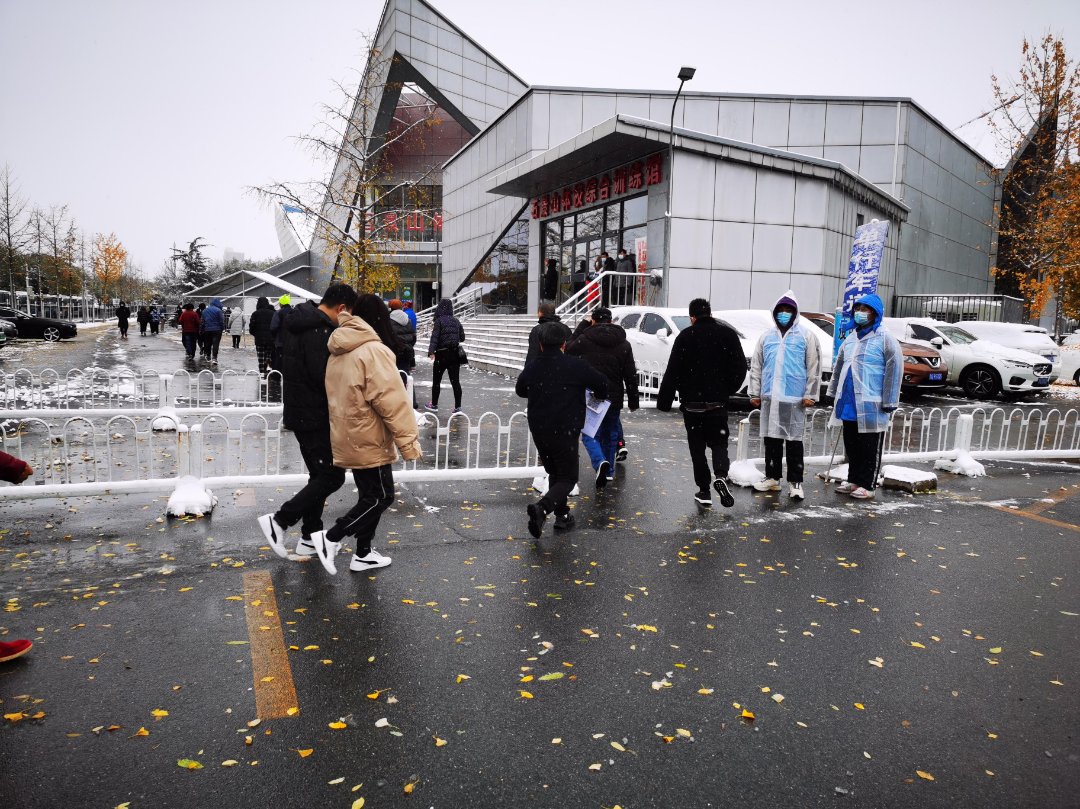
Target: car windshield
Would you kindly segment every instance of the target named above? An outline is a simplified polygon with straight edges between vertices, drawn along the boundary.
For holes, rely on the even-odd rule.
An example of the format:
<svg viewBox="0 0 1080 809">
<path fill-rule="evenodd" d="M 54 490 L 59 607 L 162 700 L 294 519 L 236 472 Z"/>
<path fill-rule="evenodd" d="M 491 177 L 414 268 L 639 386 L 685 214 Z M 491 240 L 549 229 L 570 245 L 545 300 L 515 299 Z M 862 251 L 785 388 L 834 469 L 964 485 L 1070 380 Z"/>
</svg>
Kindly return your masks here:
<svg viewBox="0 0 1080 809">
<path fill-rule="evenodd" d="M 683 316 L 674 316 L 671 318 L 674 325 L 680 332 L 690 327 L 691 323 L 689 316 Z"/>
<path fill-rule="evenodd" d="M 953 326 L 939 326 L 938 329 L 947 339 L 956 344 L 969 344 L 975 342 L 977 338 L 968 332 L 960 328 Z"/>
</svg>

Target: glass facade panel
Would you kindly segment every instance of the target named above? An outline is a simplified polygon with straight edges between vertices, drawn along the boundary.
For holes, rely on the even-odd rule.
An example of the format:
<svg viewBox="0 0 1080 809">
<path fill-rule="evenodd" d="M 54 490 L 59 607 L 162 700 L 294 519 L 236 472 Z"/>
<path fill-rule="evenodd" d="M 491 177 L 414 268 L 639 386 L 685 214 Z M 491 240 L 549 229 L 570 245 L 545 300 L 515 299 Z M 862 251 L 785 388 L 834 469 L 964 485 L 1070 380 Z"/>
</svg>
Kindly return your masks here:
<svg viewBox="0 0 1080 809">
<path fill-rule="evenodd" d="M 482 311 L 495 314 L 518 314 L 527 311 L 529 268 L 528 253 L 529 219 L 524 215 L 515 220 L 496 246 L 457 291 L 462 292 L 477 288 L 481 290 L 480 298 Z M 560 254 L 557 247 L 550 257 L 560 259 Z"/>
<path fill-rule="evenodd" d="M 373 238 L 401 242 L 432 242 L 442 240 L 442 186 L 400 186 L 379 186 L 376 192 L 379 196 L 374 207 L 374 213 L 368 221 L 368 229 Z"/>
<path fill-rule="evenodd" d="M 647 197 L 644 195 L 625 200 L 623 203 L 624 212 L 622 226 L 625 228 L 637 225 L 644 225 L 647 221 Z"/>
</svg>

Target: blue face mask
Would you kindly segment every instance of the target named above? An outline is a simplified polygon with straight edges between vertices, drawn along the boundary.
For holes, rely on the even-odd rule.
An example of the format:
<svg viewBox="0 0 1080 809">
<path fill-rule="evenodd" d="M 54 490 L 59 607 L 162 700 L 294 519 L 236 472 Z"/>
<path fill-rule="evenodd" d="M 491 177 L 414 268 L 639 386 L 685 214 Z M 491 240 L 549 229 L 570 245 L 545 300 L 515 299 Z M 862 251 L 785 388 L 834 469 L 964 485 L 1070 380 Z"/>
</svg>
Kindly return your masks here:
<svg viewBox="0 0 1080 809">
<path fill-rule="evenodd" d="M 787 326 L 792 321 L 793 315 L 789 312 L 777 312 L 774 316 L 777 323 L 781 326 Z"/>
<path fill-rule="evenodd" d="M 859 326 L 864 326 L 870 322 L 870 314 L 864 311 L 858 311 L 854 313 L 853 318 L 854 322 Z"/>
</svg>

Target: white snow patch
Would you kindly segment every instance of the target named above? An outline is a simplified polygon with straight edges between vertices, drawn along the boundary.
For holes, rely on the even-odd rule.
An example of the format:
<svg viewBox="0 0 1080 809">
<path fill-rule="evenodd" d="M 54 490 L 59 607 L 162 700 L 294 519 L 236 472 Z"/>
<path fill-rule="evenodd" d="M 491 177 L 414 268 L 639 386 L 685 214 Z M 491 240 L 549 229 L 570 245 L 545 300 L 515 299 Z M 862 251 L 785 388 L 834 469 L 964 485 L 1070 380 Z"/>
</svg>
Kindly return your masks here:
<svg viewBox="0 0 1080 809">
<path fill-rule="evenodd" d="M 201 516 L 213 510 L 218 501 L 216 496 L 198 479 L 192 476 L 184 476 L 178 479 L 176 487 L 170 497 L 167 506 L 167 513 L 172 516 Z"/>
<path fill-rule="evenodd" d="M 532 482 L 531 488 L 542 496 L 548 492 L 548 477 L 546 474 L 535 477 Z M 580 496 L 580 488 L 576 483 L 573 489 L 568 496 Z"/>
<path fill-rule="evenodd" d="M 977 461 L 967 451 L 960 451 L 955 459 L 941 459 L 935 462 L 934 468 L 960 475 L 975 477 L 986 476 L 985 466 Z"/>
<path fill-rule="evenodd" d="M 175 432 L 180 425 L 180 421 L 177 413 L 174 408 L 169 407 L 167 408 L 161 408 L 151 424 L 152 430 L 163 432 Z"/>
<path fill-rule="evenodd" d="M 930 480 L 937 481 L 937 476 L 931 472 L 905 467 L 893 465 L 886 465 L 881 470 L 881 476 L 895 480 L 914 484 Z"/>
<path fill-rule="evenodd" d="M 734 484 L 739 486 L 746 487 L 752 486 L 755 483 L 765 479 L 764 475 L 756 466 L 753 460 L 744 460 L 731 463 L 728 475 L 729 480 Z"/>
</svg>

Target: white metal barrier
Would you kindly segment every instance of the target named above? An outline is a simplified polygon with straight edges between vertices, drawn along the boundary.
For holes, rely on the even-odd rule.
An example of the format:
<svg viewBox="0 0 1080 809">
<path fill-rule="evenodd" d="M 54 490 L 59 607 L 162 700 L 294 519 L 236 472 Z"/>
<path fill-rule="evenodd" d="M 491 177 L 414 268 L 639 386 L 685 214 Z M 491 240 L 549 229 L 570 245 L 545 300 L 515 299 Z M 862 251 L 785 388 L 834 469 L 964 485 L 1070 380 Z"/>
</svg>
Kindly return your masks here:
<svg viewBox="0 0 1080 809">
<path fill-rule="evenodd" d="M 19 410 L 104 408 L 109 409 L 148 408 L 158 406 L 219 408 L 237 405 L 273 405 L 275 397 L 280 402 L 281 373 L 273 370 L 264 377 L 254 370 L 245 372 L 227 370 L 217 373 L 207 369 L 194 373 L 182 369 L 169 373 L 150 371 L 91 369 L 71 370 L 63 374 L 51 368 L 36 372 L 25 369 L 0 374 L 0 410 Z M 165 401 L 169 395 L 172 399 L 171 404 Z"/>
</svg>

